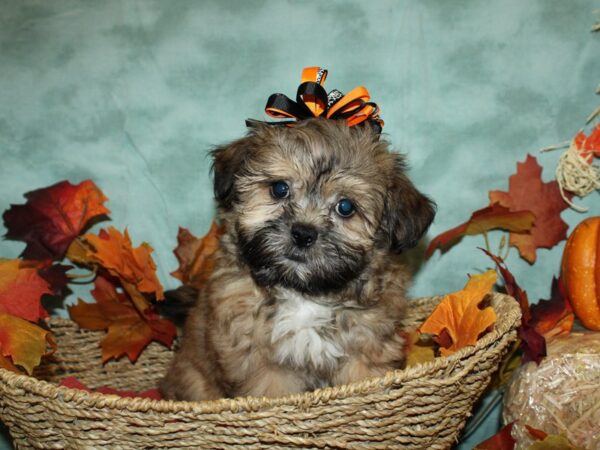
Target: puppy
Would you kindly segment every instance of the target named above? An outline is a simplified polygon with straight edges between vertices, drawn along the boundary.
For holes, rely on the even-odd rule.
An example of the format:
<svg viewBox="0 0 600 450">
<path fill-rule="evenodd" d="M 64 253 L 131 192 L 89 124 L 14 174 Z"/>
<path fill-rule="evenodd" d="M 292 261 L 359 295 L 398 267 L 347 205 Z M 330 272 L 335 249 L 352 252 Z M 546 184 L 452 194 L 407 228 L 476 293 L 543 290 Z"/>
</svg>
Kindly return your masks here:
<svg viewBox="0 0 600 450">
<path fill-rule="evenodd" d="M 216 268 L 187 319 L 180 348 L 161 387 L 166 398 L 196 401 L 238 396 L 281 396 L 381 375 L 404 364 L 404 342 L 398 331 L 404 315 L 407 274 L 397 255 L 416 244 L 434 217 L 434 204 L 414 187 L 406 176 L 403 157 L 389 151 L 389 146 L 368 123 L 350 128 L 340 120 L 312 119 L 300 122 L 293 128 L 258 125 L 244 138 L 214 150 L 214 186 L 219 220 L 225 229 L 216 258 Z"/>
</svg>

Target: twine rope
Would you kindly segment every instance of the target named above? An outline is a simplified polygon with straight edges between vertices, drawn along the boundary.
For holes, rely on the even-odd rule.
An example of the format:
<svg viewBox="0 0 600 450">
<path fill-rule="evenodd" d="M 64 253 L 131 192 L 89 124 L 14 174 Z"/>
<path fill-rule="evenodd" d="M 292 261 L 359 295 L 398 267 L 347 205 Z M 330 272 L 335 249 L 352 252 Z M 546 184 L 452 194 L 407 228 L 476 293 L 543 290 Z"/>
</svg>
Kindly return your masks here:
<svg viewBox="0 0 600 450">
<path fill-rule="evenodd" d="M 589 208 L 576 205 L 566 196 L 565 191 L 570 192 L 581 198 L 585 197 L 594 191 L 600 189 L 600 166 L 594 165 L 589 163 L 586 158 L 593 154 L 592 150 L 579 150 L 573 140 L 565 152 L 560 156 L 555 173 L 561 195 L 564 201 L 573 209 L 579 212 L 587 212 Z M 542 150 L 545 151 L 554 150 L 561 147 L 553 147 Z"/>
</svg>

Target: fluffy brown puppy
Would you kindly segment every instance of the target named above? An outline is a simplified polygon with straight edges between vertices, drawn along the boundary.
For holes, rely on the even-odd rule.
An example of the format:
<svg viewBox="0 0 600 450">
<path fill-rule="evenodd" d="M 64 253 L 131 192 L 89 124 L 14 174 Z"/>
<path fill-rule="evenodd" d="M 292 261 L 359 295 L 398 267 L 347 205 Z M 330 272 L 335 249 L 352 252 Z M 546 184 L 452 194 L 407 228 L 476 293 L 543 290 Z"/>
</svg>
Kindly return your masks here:
<svg viewBox="0 0 600 450">
<path fill-rule="evenodd" d="M 403 157 L 389 151 L 389 147 L 368 124 L 349 128 L 343 121 L 312 119 L 291 128 L 260 125 L 243 138 L 214 151 L 215 196 L 218 202 L 218 219 L 225 227 L 213 274 L 187 319 L 180 348 L 161 388 L 168 399 L 203 400 L 239 396 L 279 396 L 381 375 L 404 364 L 404 342 L 398 331 L 404 314 L 407 274 L 398 259 L 399 252 L 415 245 L 434 217 L 434 205 L 406 178 Z"/>
</svg>

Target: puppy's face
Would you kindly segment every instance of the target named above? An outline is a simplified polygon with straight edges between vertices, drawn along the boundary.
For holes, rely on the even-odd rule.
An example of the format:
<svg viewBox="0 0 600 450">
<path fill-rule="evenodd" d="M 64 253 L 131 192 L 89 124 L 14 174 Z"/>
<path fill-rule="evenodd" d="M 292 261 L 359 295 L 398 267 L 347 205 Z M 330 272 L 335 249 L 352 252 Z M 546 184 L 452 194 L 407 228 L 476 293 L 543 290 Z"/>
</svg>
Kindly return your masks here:
<svg viewBox="0 0 600 450">
<path fill-rule="evenodd" d="M 398 252 L 415 244 L 431 222 L 434 212 L 433 204 L 416 190 L 404 174 L 404 164 L 400 156 L 389 152 L 388 147 L 368 125 L 350 128 L 341 121 L 315 119 L 303 122 L 292 128 L 261 126 L 242 139 L 214 151 L 215 194 L 242 259 L 249 267 L 257 283 L 264 286 L 278 285 L 309 294 L 319 294 L 339 290 L 358 278 L 367 268 L 376 252 Z"/>
</svg>

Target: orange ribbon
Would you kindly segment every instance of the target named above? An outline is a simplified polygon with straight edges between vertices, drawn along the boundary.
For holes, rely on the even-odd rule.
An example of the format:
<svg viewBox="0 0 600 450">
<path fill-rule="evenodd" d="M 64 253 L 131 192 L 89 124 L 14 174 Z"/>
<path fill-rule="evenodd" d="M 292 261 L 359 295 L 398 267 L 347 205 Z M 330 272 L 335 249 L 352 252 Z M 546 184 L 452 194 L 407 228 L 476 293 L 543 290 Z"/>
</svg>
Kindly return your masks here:
<svg viewBox="0 0 600 450">
<path fill-rule="evenodd" d="M 287 121 L 275 123 L 292 126 L 299 120 L 317 117 L 323 117 L 329 119 L 344 119 L 348 126 L 353 126 L 369 120 L 380 132 L 385 122 L 378 116 L 379 110 L 377 105 L 370 101 L 370 96 L 366 88 L 361 86 L 355 88 L 345 95 L 341 92 L 335 89 L 327 93 L 323 86 L 328 74 L 328 70 L 318 67 L 307 67 L 302 71 L 301 83 L 298 89 L 295 102 L 281 93 L 273 94 L 269 97 L 265 110 L 268 115 L 275 118 L 293 119 Z"/>
</svg>

